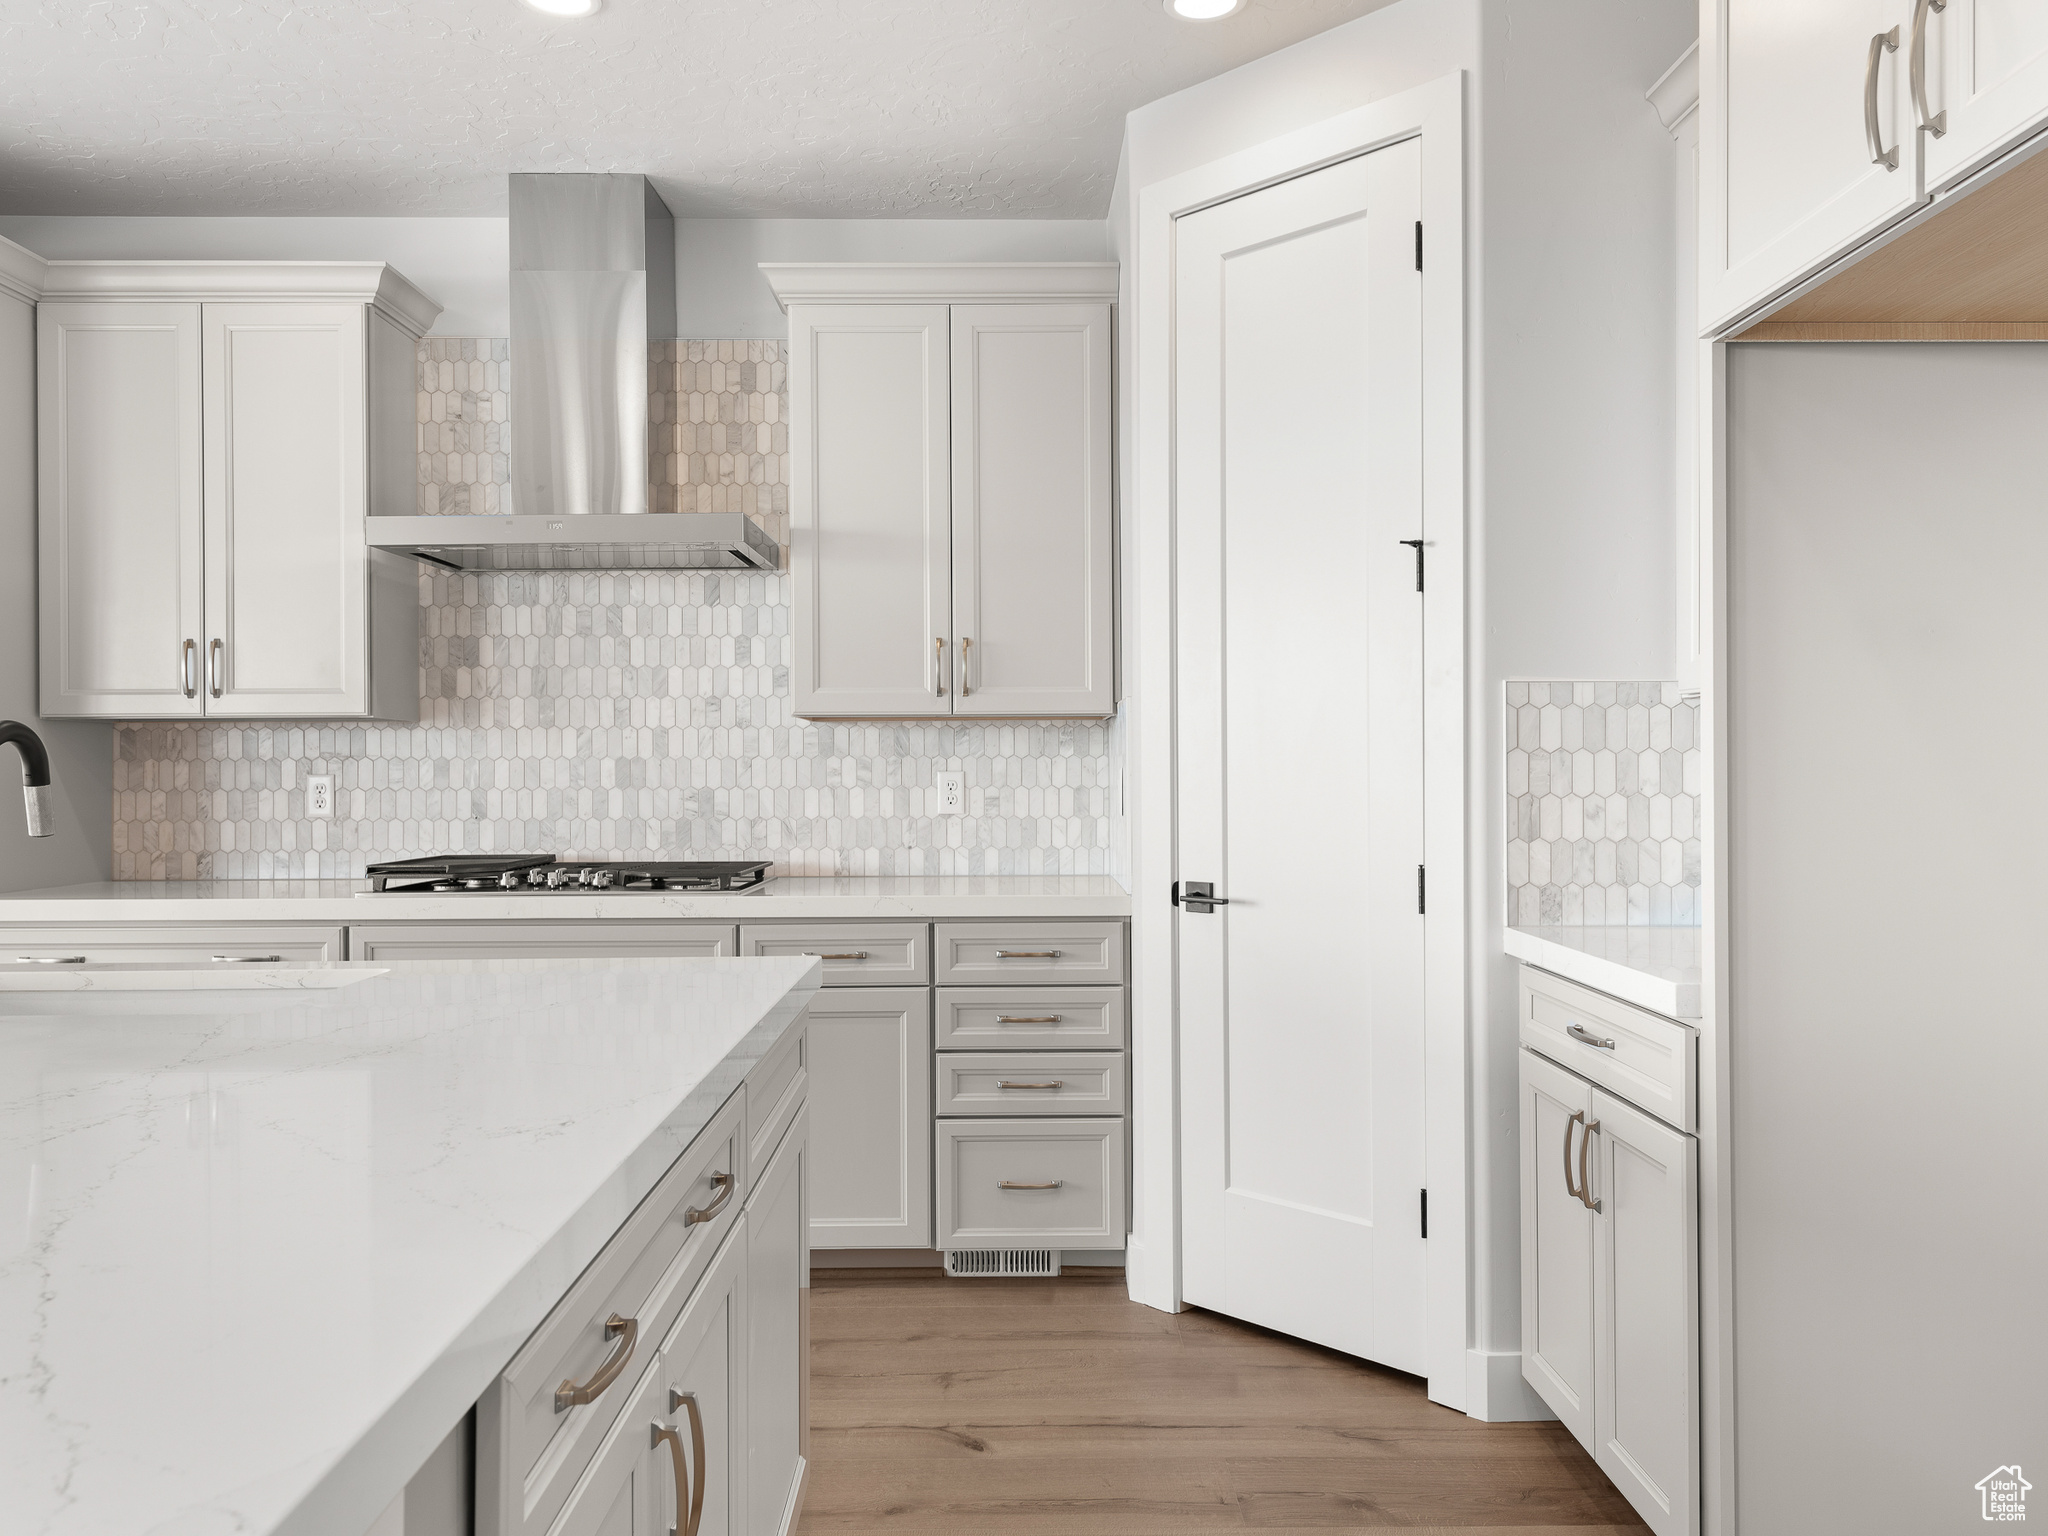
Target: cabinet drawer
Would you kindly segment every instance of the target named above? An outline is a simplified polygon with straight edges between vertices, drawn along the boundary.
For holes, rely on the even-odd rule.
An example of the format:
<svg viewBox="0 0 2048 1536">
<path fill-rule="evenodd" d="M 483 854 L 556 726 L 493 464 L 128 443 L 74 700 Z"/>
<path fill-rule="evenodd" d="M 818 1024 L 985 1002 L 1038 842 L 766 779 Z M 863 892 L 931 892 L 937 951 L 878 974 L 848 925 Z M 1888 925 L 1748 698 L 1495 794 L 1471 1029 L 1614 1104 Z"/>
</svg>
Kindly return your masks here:
<svg viewBox="0 0 2048 1536">
<path fill-rule="evenodd" d="M 1683 1131 L 1696 1130 L 1696 1034 L 1691 1028 L 1526 965 L 1520 971 L 1520 1042 Z"/>
<path fill-rule="evenodd" d="M 477 1530 L 496 1536 L 536 1536 L 548 1528 L 684 1304 L 741 1209 L 746 1191 L 740 1185 L 745 1094 L 735 1094 L 600 1252 L 479 1401 L 477 1436 Z M 602 1379 L 607 1383 L 590 1402 L 557 1406 L 557 1388 Z M 615 1314 L 632 1322 L 631 1334 L 608 1332 L 606 1320 Z M 710 1220 L 688 1221 L 691 1210 L 716 1210 Z M 724 1190 L 714 1185 L 713 1175 L 731 1176 Z"/>
<path fill-rule="evenodd" d="M 729 958 L 736 954 L 736 930 L 732 925 L 682 922 L 555 922 L 357 924 L 350 927 L 354 958 L 387 961 L 521 958 L 534 959 L 681 958 Z"/>
<path fill-rule="evenodd" d="M 938 1050 L 1041 1049 L 1123 1049 L 1127 1040 L 1126 992 L 1122 987 L 1045 987 L 1021 988 L 949 988 L 938 991 L 935 1043 Z"/>
<path fill-rule="evenodd" d="M 1115 922 L 1007 922 L 999 923 L 942 923 L 935 926 L 936 979 L 941 985 L 1037 983 L 1122 983 L 1125 977 L 1123 925 Z"/>
<path fill-rule="evenodd" d="M 937 1056 L 936 1112 L 940 1115 L 1121 1115 L 1125 1107 L 1124 1058 L 1122 1052 L 1018 1052 L 1014 1053 L 942 1053 Z"/>
<path fill-rule="evenodd" d="M 1102 1249 L 1122 1247 L 1125 1239 L 1124 1122 L 1120 1119 L 977 1119 L 937 1121 L 939 1248 L 980 1247 L 1020 1243 Z"/>
<path fill-rule="evenodd" d="M 87 964 L 173 962 L 261 963 L 273 959 L 289 962 L 338 961 L 344 958 L 343 930 L 338 927 L 307 925 L 132 926 L 122 925 L 68 926 L 11 925 L 0 929 L 0 962 L 25 969 L 34 964 L 61 964 L 80 959 Z"/>
<path fill-rule="evenodd" d="M 931 979 L 926 927 L 922 924 L 853 924 L 827 926 L 801 925 L 743 926 L 740 930 L 741 954 L 749 956 L 820 956 L 823 962 L 824 987 L 924 985 Z"/>
</svg>

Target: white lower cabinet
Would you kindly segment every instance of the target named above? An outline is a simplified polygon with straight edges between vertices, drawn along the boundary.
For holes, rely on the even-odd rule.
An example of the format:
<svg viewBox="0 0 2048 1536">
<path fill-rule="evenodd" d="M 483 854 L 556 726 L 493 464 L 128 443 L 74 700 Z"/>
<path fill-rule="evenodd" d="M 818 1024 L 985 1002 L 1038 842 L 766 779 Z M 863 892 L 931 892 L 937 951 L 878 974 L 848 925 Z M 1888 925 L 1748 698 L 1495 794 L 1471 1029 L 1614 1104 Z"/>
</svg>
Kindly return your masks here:
<svg viewBox="0 0 2048 1536">
<path fill-rule="evenodd" d="M 1520 1056 L 1523 1376 L 1592 1455 L 1657 1536 L 1695 1536 L 1700 1527 L 1696 1140 L 1525 1047 Z"/>
<path fill-rule="evenodd" d="M 748 1250 L 745 1319 L 747 1338 L 747 1530 L 757 1536 L 781 1536 L 793 1527 L 805 1476 L 808 1449 L 809 1253 L 807 1191 L 809 1154 L 807 1118 L 800 1112 L 758 1178 L 745 1215 Z"/>
<path fill-rule="evenodd" d="M 816 996 L 809 1011 L 810 1132 L 817 1156 L 811 1174 L 810 1244 L 817 1248 L 927 1248 L 931 1246 L 931 1002 L 928 988 L 827 987 Z"/>
<path fill-rule="evenodd" d="M 350 928 L 351 958 L 376 961 L 506 959 L 730 958 L 737 952 L 734 925 L 696 922 L 571 922 L 523 922 L 364 924 Z"/>
<path fill-rule="evenodd" d="M 1124 1122 L 1119 1118 L 1069 1119 L 962 1119 L 937 1122 L 939 1247 L 948 1249 L 1035 1246 L 1099 1250 L 1122 1247 L 1125 1240 Z"/>
</svg>

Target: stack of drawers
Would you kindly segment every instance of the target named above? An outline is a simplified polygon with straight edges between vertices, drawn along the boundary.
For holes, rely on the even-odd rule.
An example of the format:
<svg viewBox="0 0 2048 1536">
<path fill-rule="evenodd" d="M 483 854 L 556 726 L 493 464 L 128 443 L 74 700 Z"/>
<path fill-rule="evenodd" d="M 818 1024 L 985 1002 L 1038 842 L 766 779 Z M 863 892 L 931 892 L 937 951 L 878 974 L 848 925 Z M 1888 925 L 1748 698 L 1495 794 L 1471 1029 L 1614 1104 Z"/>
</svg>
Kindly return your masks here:
<svg viewBox="0 0 2048 1536">
<path fill-rule="evenodd" d="M 1124 926 L 1117 922 L 935 923 L 933 933 L 935 996 L 934 1059 L 936 1246 L 942 1249 L 1121 1249 L 1125 1242 L 1127 1055 Z"/>
</svg>

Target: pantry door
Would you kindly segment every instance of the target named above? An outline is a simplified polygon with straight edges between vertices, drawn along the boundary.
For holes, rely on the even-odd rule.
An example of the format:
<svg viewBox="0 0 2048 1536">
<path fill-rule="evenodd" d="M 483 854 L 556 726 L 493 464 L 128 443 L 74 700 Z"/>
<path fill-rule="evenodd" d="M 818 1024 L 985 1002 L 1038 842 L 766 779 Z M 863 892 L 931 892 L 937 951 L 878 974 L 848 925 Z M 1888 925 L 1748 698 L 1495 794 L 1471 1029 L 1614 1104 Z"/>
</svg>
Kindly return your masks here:
<svg viewBox="0 0 2048 1536">
<path fill-rule="evenodd" d="M 1228 899 L 1206 914 L 1183 900 L 1178 917 L 1181 1049 L 1183 1292 L 1185 1301 L 1411 1372 L 1424 1372 L 1425 1251 L 1422 1233 L 1424 1041 L 1422 606 L 1414 541 L 1422 536 L 1421 287 L 1418 252 L 1420 141 L 1410 140 L 1181 218 L 1176 229 L 1175 385 L 1178 875 Z"/>
</svg>

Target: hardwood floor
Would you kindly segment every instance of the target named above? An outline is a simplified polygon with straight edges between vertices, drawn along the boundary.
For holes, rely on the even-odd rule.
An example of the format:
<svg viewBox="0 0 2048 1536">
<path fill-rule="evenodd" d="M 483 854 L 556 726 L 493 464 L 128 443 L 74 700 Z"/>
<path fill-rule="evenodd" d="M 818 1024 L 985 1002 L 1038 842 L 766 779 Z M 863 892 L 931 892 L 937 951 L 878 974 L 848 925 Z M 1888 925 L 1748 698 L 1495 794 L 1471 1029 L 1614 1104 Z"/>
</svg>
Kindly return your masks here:
<svg viewBox="0 0 2048 1536">
<path fill-rule="evenodd" d="M 1196 1310 L 1172 1316 L 1127 1301 L 1121 1277 L 950 1281 L 932 1271 L 838 1271 L 815 1276 L 813 1300 L 813 1463 L 800 1536 L 845 1532 L 957 1533 L 974 1536 L 1165 1536 L 1216 1531 L 1327 1533 L 1395 1527 L 1499 1536 L 1593 1536 L 1647 1529 L 1570 1435 L 1557 1424 L 1483 1424 L 1427 1401 L 1420 1380 Z"/>
</svg>

